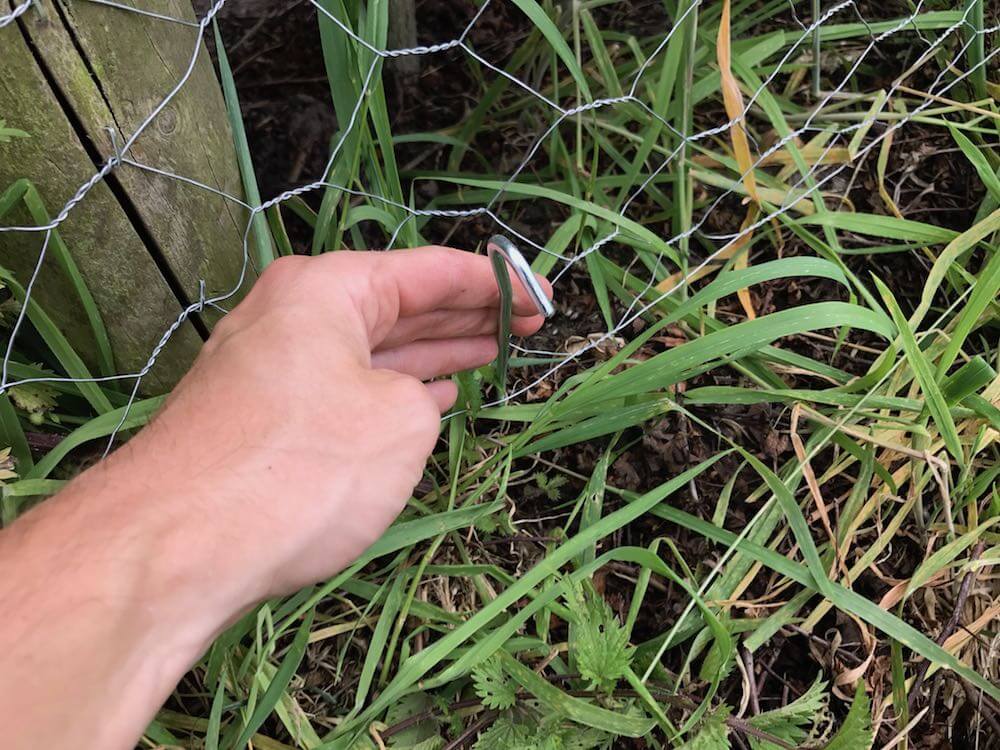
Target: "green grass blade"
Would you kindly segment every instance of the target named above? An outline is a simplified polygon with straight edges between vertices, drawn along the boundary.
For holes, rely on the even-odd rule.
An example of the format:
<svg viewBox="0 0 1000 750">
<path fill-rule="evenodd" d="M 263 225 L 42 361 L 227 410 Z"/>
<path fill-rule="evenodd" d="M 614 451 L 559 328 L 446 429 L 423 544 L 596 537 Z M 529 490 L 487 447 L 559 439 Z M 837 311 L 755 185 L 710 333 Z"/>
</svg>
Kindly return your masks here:
<svg viewBox="0 0 1000 750">
<path fill-rule="evenodd" d="M 262 204 L 241 112 L 237 90 L 224 45 L 217 23 L 213 19 L 213 29 L 216 45 L 221 83 L 234 142 L 239 167 L 247 203 L 256 209 Z M 276 258 L 266 216 L 261 212 L 256 212 L 252 220 L 253 227 L 251 232 L 256 250 L 254 255 L 257 270 L 261 271 Z"/>
<path fill-rule="evenodd" d="M 39 479 L 46 478 L 51 472 L 71 451 L 89 441 L 109 435 L 118 428 L 123 416 L 128 415 L 119 429 L 126 430 L 145 425 L 165 401 L 166 396 L 160 396 L 134 402 L 130 407 L 121 407 L 105 413 L 89 421 L 69 434 L 54 448 L 45 455 L 26 476 L 26 478 Z"/>
<path fill-rule="evenodd" d="M 621 373 L 596 384 L 577 399 L 591 400 L 617 398 L 656 391 L 681 379 L 713 362 L 751 352 L 782 337 L 809 331 L 846 325 L 870 331 L 888 338 L 895 333 L 892 324 L 883 314 L 855 305 L 838 302 L 823 302 L 785 310 L 727 327 L 656 355 Z"/>
<path fill-rule="evenodd" d="M 204 750 L 218 750 L 219 746 L 221 718 L 225 695 L 225 686 L 220 682 L 212 702 L 204 738 Z"/>
<path fill-rule="evenodd" d="M 958 556 L 979 539 L 995 522 L 1000 521 L 1000 517 L 992 517 L 976 528 L 947 543 L 924 560 L 913 573 L 904 591 L 903 598 L 907 598 L 924 585 L 936 574 L 952 563 Z"/>
<path fill-rule="evenodd" d="M 404 663 L 393 680 L 367 709 L 352 722 L 335 731 L 335 736 L 355 729 L 358 725 L 365 726 L 407 691 L 431 669 L 455 649 L 547 578 L 557 574 L 563 565 L 581 553 L 595 541 L 628 524 L 707 469 L 727 453 L 720 453 L 686 471 L 624 507 L 610 514 L 550 552 L 543 560 L 522 575 L 517 582 L 502 592 L 491 602 L 480 609 L 461 625 Z"/>
<path fill-rule="evenodd" d="M 272 712 L 281 697 L 285 692 L 305 653 L 313 620 L 313 612 L 309 612 L 297 632 L 293 642 L 251 715 L 247 720 L 238 738 L 233 744 L 234 749 L 245 747 L 251 738 Z"/>
<path fill-rule="evenodd" d="M 997 307 L 997 296 L 1000 291 L 1000 249 L 994 247 L 990 253 L 989 259 L 977 278 L 972 291 L 967 301 L 962 307 L 947 344 L 939 359 L 937 368 L 939 377 L 946 373 L 958 356 L 969 335 L 976 326 L 981 324 L 985 312 L 990 306 Z M 1000 208 L 994 215 L 1000 221 Z"/>
<path fill-rule="evenodd" d="M 111 403 L 97 383 L 90 382 L 93 378 L 87 367 L 58 327 L 34 299 L 26 300 L 26 291 L 8 270 L 0 267 L 0 279 L 10 290 L 16 299 L 27 307 L 26 317 L 36 329 L 68 376 L 77 380 L 76 387 L 98 414 L 105 414 L 113 409 Z"/>
<path fill-rule="evenodd" d="M 521 686 L 535 697 L 547 710 L 566 717 L 574 722 L 599 729 L 619 736 L 634 737 L 643 737 L 657 724 L 653 719 L 627 716 L 568 695 L 513 658 L 505 652 L 500 652 L 504 668 Z"/>
<path fill-rule="evenodd" d="M 963 153 L 973 166 L 984 185 L 995 200 L 1000 201 L 1000 179 L 981 150 L 966 136 L 952 125 L 950 131 L 953 138 Z"/>
<path fill-rule="evenodd" d="M 820 214 L 804 217 L 800 220 L 801 224 L 823 226 L 865 235 L 889 239 L 907 241 L 920 241 L 926 244 L 942 244 L 950 242 L 959 234 L 955 231 L 916 221 L 889 216 L 859 213 L 827 212 Z"/>
<path fill-rule="evenodd" d="M 980 100 L 988 98 L 987 77 L 989 67 L 986 63 L 986 30 L 985 10 L 986 0 L 966 0 L 965 5 L 967 16 L 965 32 L 969 39 L 967 53 L 967 68 L 970 72 L 969 79 L 975 97 Z"/>
<path fill-rule="evenodd" d="M 925 396 L 927 408 L 939 430 L 949 452 L 960 465 L 964 465 L 965 459 L 958 432 L 936 378 L 935 372 L 916 339 L 908 323 L 890 290 L 877 278 L 873 279 L 897 327 L 905 356 Z"/>
<path fill-rule="evenodd" d="M 570 73 L 579 89 L 583 94 L 587 101 L 591 101 L 592 97 L 585 74 L 578 64 L 575 56 L 560 31 L 542 8 L 535 0 L 511 0 L 531 21 L 535 28 L 541 32 Z"/>
<path fill-rule="evenodd" d="M 997 372 L 980 356 L 976 356 L 969 361 L 953 374 L 947 377 L 941 385 L 942 393 L 949 406 L 953 406 L 986 386 L 996 378 Z"/>
<path fill-rule="evenodd" d="M 639 223 L 594 202 L 585 200 L 563 192 L 542 186 L 524 183 L 461 177 L 439 177 L 440 181 L 489 189 L 493 191 L 502 190 L 506 193 L 534 198 L 544 198 L 560 203 L 608 222 L 631 234 L 634 238 L 646 244 L 654 251 L 676 260 L 676 251 L 665 243 L 661 237 Z"/>
<path fill-rule="evenodd" d="M 995 699 L 1000 700 L 1000 688 L 962 662 L 925 635 L 863 596 L 831 581 L 833 595 L 831 601 L 838 608 L 852 613 L 887 635 L 896 639 L 916 653 L 953 671 L 974 684 Z M 653 514 L 722 544 L 735 545 L 742 551 L 769 568 L 818 592 L 819 586 L 806 566 L 795 562 L 765 547 L 745 539 L 739 539 L 737 535 L 671 506 L 661 505 L 649 510 Z"/>
<path fill-rule="evenodd" d="M 932 303 L 935 295 L 947 274 L 957 266 L 959 260 L 992 234 L 1000 230 L 1000 208 L 990 215 L 950 241 L 938 257 L 927 276 L 921 296 L 921 300 L 915 312 L 910 318 L 911 326 L 919 325 Z M 980 280 L 988 285 L 992 281 L 988 273 Z M 994 257 L 1000 253 L 993 252 Z"/>
<path fill-rule="evenodd" d="M 108 334 L 98 307 L 88 287 L 58 229 L 54 229 L 51 233 L 48 250 L 55 259 L 70 282 L 79 299 L 91 328 L 96 346 L 96 351 L 98 370 L 102 376 L 111 376 L 117 373 Z M 51 223 L 51 218 L 39 192 L 29 180 L 23 179 L 18 181 L 0 197 L 0 218 L 7 212 L 17 200 L 22 200 L 33 220 L 39 225 L 47 225 Z"/>
<path fill-rule="evenodd" d="M 6 393 L 0 395 L 0 449 L 8 447 L 11 449 L 11 455 L 15 460 L 16 469 L 21 476 L 26 475 L 34 466 L 32 454 L 16 411 L 10 401 L 9 397 Z"/>
</svg>

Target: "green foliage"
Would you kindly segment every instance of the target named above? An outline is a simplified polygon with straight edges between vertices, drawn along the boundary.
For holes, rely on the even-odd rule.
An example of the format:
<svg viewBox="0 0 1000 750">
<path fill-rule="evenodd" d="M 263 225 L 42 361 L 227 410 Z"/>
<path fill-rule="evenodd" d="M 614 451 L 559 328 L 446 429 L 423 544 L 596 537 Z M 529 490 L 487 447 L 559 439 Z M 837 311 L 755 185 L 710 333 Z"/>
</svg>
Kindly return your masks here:
<svg viewBox="0 0 1000 750">
<path fill-rule="evenodd" d="M 528 750 L 532 747 L 531 743 L 535 737 L 535 733 L 526 725 L 514 722 L 510 716 L 500 716 L 488 729 L 481 733 L 477 741 L 473 746 L 474 750 Z"/>
<path fill-rule="evenodd" d="M 17 478 L 14 462 L 11 456 L 11 447 L 0 449 L 0 487 L 4 482 Z"/>
<path fill-rule="evenodd" d="M 406 750 L 439 750 L 443 747 L 445 743 L 444 739 L 439 736 L 435 735 L 420 741 L 413 744 L 401 745 L 394 744 L 393 747 L 398 747 L 403 750 L 404 746 Z"/>
<path fill-rule="evenodd" d="M 473 669 L 473 681 L 476 694 L 488 708 L 499 709 L 511 708 L 517 701 L 517 687 L 504 672 L 501 660 L 498 655 L 494 654 L 482 662 Z"/>
<path fill-rule="evenodd" d="M 729 750 L 730 746 L 728 739 L 729 729 L 726 723 L 726 719 L 729 713 L 728 706 L 710 713 L 702 722 L 694 736 L 681 746 L 682 750 Z"/>
<path fill-rule="evenodd" d="M 818 736 L 829 723 L 828 697 L 825 682 L 817 678 L 801 697 L 782 707 L 744 718 L 749 725 L 764 734 L 795 747 L 815 746 Z M 683 747 L 687 750 L 722 750 L 730 747 L 727 739 L 730 729 L 726 721 L 732 710 L 725 704 L 707 715 Z M 831 745 L 842 750 L 867 747 L 863 744 L 859 745 L 845 744 L 871 737 L 868 701 L 860 686 L 850 713 Z M 781 750 L 782 745 L 748 733 L 746 738 L 753 750 Z"/>
<path fill-rule="evenodd" d="M 444 716 L 449 715 L 445 701 L 437 702 L 434 697 L 424 692 L 416 692 L 405 697 L 387 711 L 383 725 L 390 726 L 408 720 L 414 716 L 427 716 L 423 720 L 413 723 L 392 735 L 387 745 L 395 750 L 438 750 L 443 743 L 440 730 L 441 726 L 440 718 L 435 715 L 434 709 L 440 710 Z"/>
<path fill-rule="evenodd" d="M 14 324 L 19 314 L 20 308 L 20 304 L 15 297 L 12 296 L 6 299 L 1 299 L 4 295 L 0 294 L 0 323 L 0 327 L 5 328 L 11 328 Z M 0 280 L 0 293 L 7 288 Z"/>
<path fill-rule="evenodd" d="M 46 414 L 55 408 L 57 404 L 56 398 L 58 393 L 50 384 L 39 382 L 37 383 L 27 383 L 10 388 L 8 392 L 11 399 L 17 407 L 27 413 L 29 420 L 36 425 L 40 425 L 43 421 Z"/>
<path fill-rule="evenodd" d="M 22 130 L 10 127 L 7 127 L 4 119 L 0 118 L 0 143 L 9 143 L 14 138 L 27 138 L 31 136 L 28 133 Z"/>
<path fill-rule="evenodd" d="M 870 700 L 865 690 L 863 683 L 859 683 L 850 709 L 839 730 L 823 750 L 867 750 L 872 746 L 874 735 L 871 725 Z"/>
<path fill-rule="evenodd" d="M 503 714 L 486 730 L 482 732 L 474 746 L 474 750 L 604 750 L 610 746 L 614 736 L 590 727 L 583 727 L 562 721 L 557 717 L 540 718 L 533 712 L 521 715 Z"/>
<path fill-rule="evenodd" d="M 984 152 L 979 149 L 971 140 L 952 125 L 949 129 L 953 138 L 975 169 L 980 179 L 986 188 L 996 200 L 1000 200 L 1000 181 L 994 169 L 990 166 L 989 161 Z"/>
<path fill-rule="evenodd" d="M 487 535 L 502 534 L 513 535 L 516 531 L 508 515 L 503 514 L 485 515 L 477 520 L 474 525 L 477 531 Z"/>
<path fill-rule="evenodd" d="M 826 683 L 817 679 L 804 694 L 794 701 L 782 707 L 748 718 L 751 726 L 796 746 L 801 744 L 823 725 L 828 714 L 827 704 Z M 779 750 L 779 745 L 753 737 L 748 737 L 753 750 Z"/>
<path fill-rule="evenodd" d="M 1000 516 L 1000 491 L 993 487 L 991 493 L 987 518 L 991 518 Z"/>
<path fill-rule="evenodd" d="M 629 645 L 629 634 L 625 627 L 620 623 L 609 605 L 593 588 L 588 581 L 580 585 L 568 585 L 565 599 L 576 616 L 570 635 L 570 649 L 582 676 L 594 686 L 611 690 L 630 668 L 635 648 Z"/>
<path fill-rule="evenodd" d="M 559 736 L 562 750 L 606 750 L 611 747 L 614 739 L 612 735 L 591 727 L 566 727 Z"/>
<path fill-rule="evenodd" d="M 536 484 L 549 500 L 557 502 L 560 498 L 560 492 L 562 487 L 568 483 L 568 477 L 562 474 L 550 475 L 540 471 L 534 474 L 533 478 Z"/>
</svg>

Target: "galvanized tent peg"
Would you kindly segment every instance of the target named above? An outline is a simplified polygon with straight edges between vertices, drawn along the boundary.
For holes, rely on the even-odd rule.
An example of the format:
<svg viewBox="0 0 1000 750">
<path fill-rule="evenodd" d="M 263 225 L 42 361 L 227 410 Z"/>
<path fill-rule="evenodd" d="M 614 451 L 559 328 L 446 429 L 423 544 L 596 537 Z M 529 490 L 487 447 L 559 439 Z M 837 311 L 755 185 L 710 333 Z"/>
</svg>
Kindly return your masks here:
<svg viewBox="0 0 1000 750">
<path fill-rule="evenodd" d="M 555 310 L 531 269 L 529 264 L 511 240 L 501 235 L 493 235 L 488 242 L 487 250 L 497 282 L 500 294 L 500 309 L 498 327 L 498 353 L 495 369 L 498 388 L 504 394 L 509 360 L 510 322 L 512 311 L 513 292 L 507 266 L 512 268 L 540 314 L 547 318 L 552 316 Z"/>
<path fill-rule="evenodd" d="M 500 255 L 511 266 L 535 305 L 539 313 L 546 318 L 551 317 L 555 311 L 553 304 L 548 298 L 531 269 L 530 265 L 512 241 L 503 235 L 495 235 L 490 238 L 487 248 L 488 255 L 494 260 L 494 271 L 497 276 L 498 285 L 503 293 L 503 287 L 498 270 L 501 266 L 496 263 L 495 256 Z"/>
</svg>

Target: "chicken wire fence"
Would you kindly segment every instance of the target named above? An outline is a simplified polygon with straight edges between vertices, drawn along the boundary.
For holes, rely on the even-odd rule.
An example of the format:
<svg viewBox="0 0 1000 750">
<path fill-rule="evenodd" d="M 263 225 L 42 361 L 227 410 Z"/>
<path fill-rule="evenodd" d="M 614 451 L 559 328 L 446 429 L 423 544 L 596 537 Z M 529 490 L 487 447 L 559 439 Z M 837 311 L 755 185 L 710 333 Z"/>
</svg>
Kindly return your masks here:
<svg viewBox="0 0 1000 750">
<path fill-rule="evenodd" d="M 568 352 L 514 348 L 521 353 L 550 358 L 549 364 L 487 406 L 518 400 L 571 363 L 616 337 L 668 296 L 679 293 L 739 243 L 821 189 L 935 103 L 944 101 L 949 91 L 990 65 L 1000 49 L 983 50 L 983 38 L 996 33 L 1000 27 L 973 23 L 976 3 L 968 4 L 953 22 L 924 34 L 916 20 L 929 10 L 923 0 L 910 6 L 912 12 L 891 21 L 868 22 L 856 0 L 834 3 L 788 1 L 794 28 L 761 86 L 746 97 L 739 115 L 710 128 L 684 134 L 652 107 L 644 87 L 646 75 L 691 15 L 712 4 L 697 0 L 686 5 L 631 77 L 621 95 L 569 105 L 487 59 L 473 48 L 469 35 L 494 0 L 484 0 L 458 37 L 436 44 L 400 49 L 383 49 L 370 43 L 315 0 L 307 1 L 342 32 L 344 44 L 354 45 L 367 65 L 362 74 L 360 94 L 317 179 L 255 204 L 157 164 L 140 162 L 130 150 L 188 82 L 199 56 L 205 52 L 206 31 L 229 0 L 218 0 L 196 21 L 108 0 L 84 0 L 127 13 L 141 14 L 158 23 L 191 26 L 194 37 L 188 66 L 182 76 L 158 100 L 138 126 L 92 174 L 47 224 L 22 226 L 0 226 L 0 233 L 40 233 L 40 249 L 7 343 L 0 379 L 0 393 L 31 383 L 70 383 L 123 381 L 132 385 L 128 402 L 108 443 L 109 449 L 139 393 L 143 379 L 154 367 L 166 344 L 189 317 L 211 306 L 223 312 L 247 281 L 253 262 L 249 245 L 254 219 L 270 208 L 305 194 L 334 188 L 362 204 L 394 208 L 404 215 L 386 240 L 385 249 L 396 248 L 400 234 L 410 221 L 456 222 L 476 217 L 490 220 L 497 231 L 515 238 L 526 255 L 555 254 L 555 267 L 551 277 L 558 302 L 567 272 L 589 255 L 614 242 L 622 233 L 632 205 L 664 171 L 689 158 L 691 147 L 701 141 L 730 136 L 735 128 L 749 138 L 754 162 L 728 188 L 720 190 L 688 228 L 664 240 L 661 247 L 650 249 L 649 279 L 613 325 Z M 140 370 L 108 376 L 76 379 L 57 375 L 17 379 L 9 376 L 11 358 L 54 233 L 74 211 L 87 210 L 82 203 L 90 191 L 116 170 L 140 169 L 220 196 L 247 211 L 241 273 L 233 287 L 212 294 L 202 282 L 199 297 L 166 325 L 162 335 Z M 409 205 L 361 187 L 330 182 L 329 177 L 351 134 L 366 115 L 364 105 L 387 60 L 409 56 L 429 57 L 455 50 L 536 101 L 548 122 L 533 138 L 522 159 L 484 205 L 460 210 Z M 578 115 L 628 105 L 669 132 L 678 142 L 634 185 L 620 208 L 607 208 L 603 232 L 587 246 L 571 254 L 555 253 L 546 247 L 548 238 L 517 230 L 503 204 L 510 187 L 530 174 L 531 163 L 557 128 Z M 776 81 L 792 64 L 820 65 L 820 28 L 847 17 L 866 26 L 865 42 L 831 78 L 836 85 L 815 91 L 816 101 L 808 107 L 800 124 L 765 148 L 755 142 L 744 122 L 763 92 L 777 88 Z M 809 169 L 798 176 L 783 200 L 731 233 L 711 233 L 705 225 L 748 175 L 794 141 L 823 133 L 828 136 Z M 916 51 L 914 62 L 877 96 L 854 87 L 859 69 L 890 37 L 904 36 Z M 687 267 L 669 289 L 657 294 L 657 282 L 666 266 L 665 248 L 678 249 L 684 240 L 696 236 L 716 248 Z M 922 104 L 883 118 L 893 97 L 918 70 L 924 74 Z M 824 116 L 839 102 L 850 97 L 873 103 L 864 116 L 851 123 Z M 45 0 L 25 0 L 0 18 L 0 29 L 12 23 Z M 851 144 L 853 160 L 831 165 L 823 158 L 834 149 Z M 879 119 L 884 124 L 876 131 L 871 126 Z"/>
</svg>

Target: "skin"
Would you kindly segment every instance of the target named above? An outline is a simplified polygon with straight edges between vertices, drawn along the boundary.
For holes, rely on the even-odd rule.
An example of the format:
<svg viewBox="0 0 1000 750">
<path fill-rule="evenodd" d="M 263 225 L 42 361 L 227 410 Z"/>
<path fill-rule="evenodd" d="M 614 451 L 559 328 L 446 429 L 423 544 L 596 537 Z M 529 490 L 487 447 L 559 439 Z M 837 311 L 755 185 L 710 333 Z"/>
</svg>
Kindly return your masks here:
<svg viewBox="0 0 1000 750">
<path fill-rule="evenodd" d="M 0 702 L 4 748 L 131 748 L 184 673 L 228 625 L 259 602 L 335 575 L 359 556 L 386 530 L 410 497 L 439 435 L 440 416 L 457 398 L 453 382 L 433 379 L 490 362 L 495 356 L 499 298 L 488 259 L 443 247 L 390 252 L 282 258 L 268 267 L 245 300 L 219 323 L 193 366 L 151 424 L 110 457 L 80 475 L 63 490 L 0 533 Z M 528 336 L 542 325 L 523 289 L 516 288 L 512 330 Z"/>
</svg>

